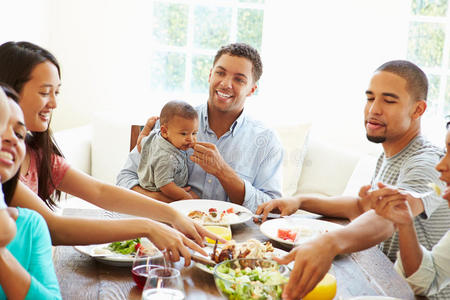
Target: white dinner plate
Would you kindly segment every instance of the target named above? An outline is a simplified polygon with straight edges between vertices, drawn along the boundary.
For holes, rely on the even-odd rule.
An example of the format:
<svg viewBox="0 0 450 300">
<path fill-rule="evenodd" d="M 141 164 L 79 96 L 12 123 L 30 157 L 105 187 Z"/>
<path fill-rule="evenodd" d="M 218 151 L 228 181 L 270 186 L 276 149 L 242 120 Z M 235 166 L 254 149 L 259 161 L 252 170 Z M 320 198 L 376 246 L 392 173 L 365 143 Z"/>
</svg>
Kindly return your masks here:
<svg viewBox="0 0 450 300">
<path fill-rule="evenodd" d="M 173 207 L 182 213 L 188 215 L 191 211 L 198 210 L 207 213 L 210 208 L 216 208 L 219 212 L 233 207 L 234 213 L 241 212 L 237 219 L 231 222 L 225 223 L 205 223 L 202 225 L 231 225 L 238 224 L 246 222 L 251 219 L 253 215 L 251 211 L 244 207 L 230 202 L 214 200 L 182 200 L 178 201 L 172 202 L 169 205 Z"/>
<path fill-rule="evenodd" d="M 299 244 L 307 241 L 311 239 L 324 232 L 335 230 L 342 227 L 342 225 L 337 224 L 330 222 L 307 218 L 297 217 L 289 217 L 274 219 L 264 222 L 260 227 L 260 231 L 266 236 L 271 239 L 284 244 L 292 246 L 295 244 L 293 242 L 288 240 L 284 240 L 278 237 L 278 229 L 288 229 L 295 230 L 300 229 L 300 236 L 297 242 Z"/>
<path fill-rule="evenodd" d="M 102 249 L 108 246 L 111 243 L 106 243 L 104 244 L 99 244 L 78 246 L 74 246 L 75 250 L 83 254 L 91 257 L 98 261 L 108 265 L 116 266 L 121 267 L 131 267 L 133 263 L 134 255 L 129 254 L 129 255 L 122 254 L 118 253 L 104 254 L 97 254 L 95 250 L 98 249 Z M 151 247 L 153 247 L 157 256 L 160 253 L 158 249 L 151 244 Z M 152 243 L 149 240 L 148 243 Z"/>
<path fill-rule="evenodd" d="M 358 296 L 360 297 L 355 297 L 348 300 L 402 300 L 398 298 L 397 298 L 381 296 Z"/>
<path fill-rule="evenodd" d="M 194 266 L 203 271 L 208 273 L 213 274 L 213 268 L 209 268 L 205 265 L 201 263 L 197 262 L 194 265 Z M 277 257 L 280 257 L 288 253 L 282 249 L 274 248 L 273 255 Z M 208 254 L 209 256 L 213 251 L 213 247 L 206 246 L 208 247 L 203 248 Z M 293 268 L 294 262 L 292 262 L 287 265 L 291 270 Z M 196 255 L 200 255 L 201 257 L 201 253 Z M 210 258 L 210 256 L 206 257 L 209 258 Z M 271 257 L 267 258 L 270 259 L 270 258 Z"/>
</svg>

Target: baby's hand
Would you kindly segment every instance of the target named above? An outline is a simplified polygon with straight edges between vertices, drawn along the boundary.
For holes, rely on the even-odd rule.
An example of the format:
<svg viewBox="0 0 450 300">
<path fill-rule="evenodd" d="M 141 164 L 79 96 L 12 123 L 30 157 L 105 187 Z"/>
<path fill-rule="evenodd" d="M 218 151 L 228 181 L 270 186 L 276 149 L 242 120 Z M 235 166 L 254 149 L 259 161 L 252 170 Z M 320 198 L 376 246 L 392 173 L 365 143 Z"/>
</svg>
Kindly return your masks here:
<svg viewBox="0 0 450 300">
<path fill-rule="evenodd" d="M 141 142 L 144 137 L 148 136 L 154 127 L 154 126 L 156 122 L 159 118 L 158 116 L 151 116 L 147 121 L 144 127 L 140 133 L 137 140 L 137 148 L 139 153 L 140 153 L 142 148 L 141 146 Z"/>
</svg>

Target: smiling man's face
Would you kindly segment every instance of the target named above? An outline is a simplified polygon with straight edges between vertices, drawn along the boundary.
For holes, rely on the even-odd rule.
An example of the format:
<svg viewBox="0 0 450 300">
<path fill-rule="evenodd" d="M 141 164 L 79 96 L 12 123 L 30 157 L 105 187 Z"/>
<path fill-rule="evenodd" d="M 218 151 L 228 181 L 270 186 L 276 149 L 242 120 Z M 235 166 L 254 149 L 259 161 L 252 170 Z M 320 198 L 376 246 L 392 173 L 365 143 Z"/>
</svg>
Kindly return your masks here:
<svg viewBox="0 0 450 300">
<path fill-rule="evenodd" d="M 257 86 L 253 79 L 252 70 L 253 66 L 251 61 L 247 58 L 223 54 L 216 62 L 210 72 L 209 81 L 209 96 L 208 103 L 210 109 L 214 109 L 224 113 L 240 114 L 244 106 L 246 97 L 250 96 L 255 91 Z"/>
<path fill-rule="evenodd" d="M 370 82 L 368 90 L 366 91 L 367 101 L 364 111 L 365 119 L 365 126 L 367 137 L 370 141 L 377 143 L 382 143 L 396 140 L 405 135 L 408 131 L 412 129 L 413 118 L 412 116 L 415 110 L 415 101 L 411 97 L 407 89 L 407 83 L 405 79 L 395 74 L 384 71 L 380 71 L 375 73 Z"/>
</svg>

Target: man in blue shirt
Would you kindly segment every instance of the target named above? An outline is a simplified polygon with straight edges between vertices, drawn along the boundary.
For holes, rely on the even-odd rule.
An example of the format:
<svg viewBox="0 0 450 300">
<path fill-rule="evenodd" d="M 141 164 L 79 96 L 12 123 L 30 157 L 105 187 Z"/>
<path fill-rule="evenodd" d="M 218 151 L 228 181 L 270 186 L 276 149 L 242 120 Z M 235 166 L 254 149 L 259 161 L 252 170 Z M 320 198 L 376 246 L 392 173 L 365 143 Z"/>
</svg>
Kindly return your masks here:
<svg viewBox="0 0 450 300">
<path fill-rule="evenodd" d="M 261 122 L 254 120 L 244 113 L 244 106 L 246 98 L 254 93 L 257 87 L 257 83 L 262 74 L 262 65 L 260 57 L 257 51 L 248 45 L 239 43 L 223 46 L 216 55 L 209 77 L 209 97 L 207 103 L 196 108 L 199 115 L 199 130 L 196 144 L 190 157 L 188 185 L 192 188 L 193 192 L 201 198 L 228 201 L 245 206 L 254 212 L 257 206 L 271 199 L 281 197 L 283 148 L 274 131 L 265 127 Z M 138 183 L 138 177 L 136 172 L 140 157 L 139 151 L 135 148 L 130 153 L 124 167 L 120 172 L 117 178 L 117 184 L 163 201 L 168 200 L 157 192 L 150 192 L 140 187 Z"/>
</svg>

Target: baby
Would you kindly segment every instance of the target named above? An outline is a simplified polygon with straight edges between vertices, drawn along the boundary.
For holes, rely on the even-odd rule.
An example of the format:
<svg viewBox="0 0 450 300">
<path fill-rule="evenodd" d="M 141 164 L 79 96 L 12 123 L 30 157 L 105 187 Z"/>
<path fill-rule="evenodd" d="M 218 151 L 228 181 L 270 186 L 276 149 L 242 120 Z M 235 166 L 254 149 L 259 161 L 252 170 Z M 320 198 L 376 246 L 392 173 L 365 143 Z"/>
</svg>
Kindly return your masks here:
<svg viewBox="0 0 450 300">
<path fill-rule="evenodd" d="M 139 182 L 140 186 L 150 191 L 161 191 L 164 195 L 173 200 L 188 199 L 192 199 L 191 195 L 182 188 L 188 183 L 187 149 L 193 147 L 195 143 L 199 124 L 198 115 L 194 108 L 186 102 L 180 101 L 169 101 L 163 108 L 160 114 L 160 129 L 155 129 L 145 138 L 141 142 L 141 158 L 138 171 Z"/>
<path fill-rule="evenodd" d="M 0 176 L 0 247 L 5 247 L 12 239 L 15 235 L 16 231 L 15 223 L 7 209 L 2 188 L 1 179 L 1 173 Z M 8 99 L 4 91 L 2 86 L 0 84 L 0 149 L 2 144 L 2 136 L 6 129 L 9 121 L 9 108 Z M 2 156 L 1 150 L 0 153 L 0 160 Z"/>
</svg>

